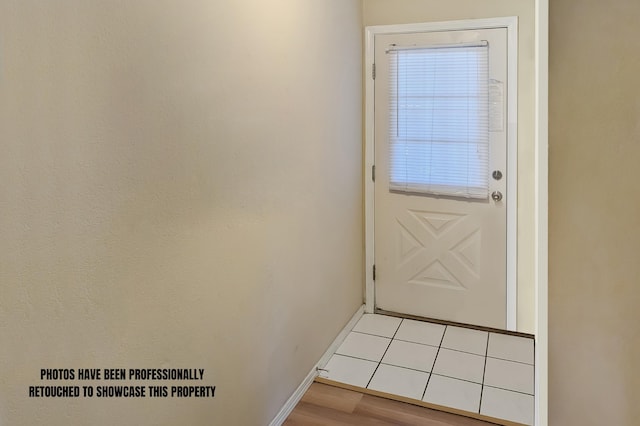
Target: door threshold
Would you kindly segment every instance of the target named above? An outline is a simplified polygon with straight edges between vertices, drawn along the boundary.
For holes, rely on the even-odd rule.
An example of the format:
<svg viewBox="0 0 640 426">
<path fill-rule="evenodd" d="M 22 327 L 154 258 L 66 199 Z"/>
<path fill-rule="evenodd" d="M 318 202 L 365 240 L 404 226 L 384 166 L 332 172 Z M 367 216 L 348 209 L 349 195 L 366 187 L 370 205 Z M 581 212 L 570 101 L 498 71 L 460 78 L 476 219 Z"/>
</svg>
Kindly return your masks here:
<svg viewBox="0 0 640 426">
<path fill-rule="evenodd" d="M 374 313 L 377 314 L 413 320 L 454 326 L 471 329 L 496 333 L 534 339 L 535 336 L 532 334 L 495 328 L 471 324 L 461 323 L 450 321 L 414 315 L 401 313 L 375 308 Z"/>
</svg>

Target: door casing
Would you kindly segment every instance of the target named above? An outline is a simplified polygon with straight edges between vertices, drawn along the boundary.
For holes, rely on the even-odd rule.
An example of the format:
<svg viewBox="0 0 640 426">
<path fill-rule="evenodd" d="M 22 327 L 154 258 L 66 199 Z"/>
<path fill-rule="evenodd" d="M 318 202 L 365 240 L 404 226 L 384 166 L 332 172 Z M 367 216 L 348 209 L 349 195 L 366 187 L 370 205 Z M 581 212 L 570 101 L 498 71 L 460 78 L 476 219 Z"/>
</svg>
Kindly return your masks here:
<svg viewBox="0 0 640 426">
<path fill-rule="evenodd" d="M 502 17 L 496 18 L 395 25 L 370 26 L 365 29 L 365 71 L 366 75 L 365 100 L 365 278 L 366 282 L 365 301 L 365 312 L 372 313 L 375 308 L 375 283 L 373 277 L 374 255 L 375 244 L 374 237 L 374 185 L 372 171 L 375 159 L 374 108 L 374 81 L 373 74 L 374 66 L 375 36 L 382 34 L 412 33 L 500 28 L 507 28 L 507 142 L 507 168 L 509 175 L 507 183 L 507 297 L 507 306 L 506 319 L 507 329 L 515 331 L 517 327 L 517 153 L 517 46 L 518 23 L 517 17 Z"/>
</svg>

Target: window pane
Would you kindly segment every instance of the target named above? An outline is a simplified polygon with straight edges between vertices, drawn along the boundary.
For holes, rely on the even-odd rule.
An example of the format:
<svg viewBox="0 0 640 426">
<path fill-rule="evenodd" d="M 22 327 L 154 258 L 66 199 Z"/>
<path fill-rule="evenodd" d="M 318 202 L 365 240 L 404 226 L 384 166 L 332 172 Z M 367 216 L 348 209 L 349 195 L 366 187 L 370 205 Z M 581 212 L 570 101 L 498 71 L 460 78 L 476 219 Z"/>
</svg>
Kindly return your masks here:
<svg viewBox="0 0 640 426">
<path fill-rule="evenodd" d="M 390 77 L 390 189 L 395 190 L 479 198 L 488 198 L 488 156 L 489 152 L 488 115 L 488 47 L 483 45 L 470 47 L 438 47 L 389 51 L 391 68 Z"/>
</svg>

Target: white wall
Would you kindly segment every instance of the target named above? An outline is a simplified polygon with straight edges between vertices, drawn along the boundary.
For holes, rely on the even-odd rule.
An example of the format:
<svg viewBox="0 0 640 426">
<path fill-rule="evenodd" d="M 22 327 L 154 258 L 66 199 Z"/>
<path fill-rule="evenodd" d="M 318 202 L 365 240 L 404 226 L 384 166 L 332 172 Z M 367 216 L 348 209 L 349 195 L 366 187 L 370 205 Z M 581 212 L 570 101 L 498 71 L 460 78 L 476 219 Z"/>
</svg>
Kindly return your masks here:
<svg viewBox="0 0 640 426">
<path fill-rule="evenodd" d="M 139 425 L 267 425 L 362 301 L 361 38 L 361 3 L 357 0 L 189 1 L 3 0 L 0 6 L 0 352 L 0 425 L 134 424 Z M 28 399 L 27 386 L 40 384 L 39 368 L 205 367 L 205 383 L 218 386 L 214 400 Z"/>
<path fill-rule="evenodd" d="M 604 425 L 634 426 L 640 423 L 640 264 L 638 257 L 640 250 L 640 142 L 640 66 L 638 29 L 640 2 L 626 0 L 588 1 L 552 0 L 550 4 L 549 113 L 549 425 Z"/>
<path fill-rule="evenodd" d="M 519 331 L 533 333 L 535 327 L 534 264 L 534 133 L 534 0 L 453 0 L 449 1 L 435 0 L 363 0 L 363 19 L 366 26 L 484 18 L 507 16 L 517 16 L 519 21 L 518 68 L 518 234 L 518 282 L 517 327 Z"/>
</svg>

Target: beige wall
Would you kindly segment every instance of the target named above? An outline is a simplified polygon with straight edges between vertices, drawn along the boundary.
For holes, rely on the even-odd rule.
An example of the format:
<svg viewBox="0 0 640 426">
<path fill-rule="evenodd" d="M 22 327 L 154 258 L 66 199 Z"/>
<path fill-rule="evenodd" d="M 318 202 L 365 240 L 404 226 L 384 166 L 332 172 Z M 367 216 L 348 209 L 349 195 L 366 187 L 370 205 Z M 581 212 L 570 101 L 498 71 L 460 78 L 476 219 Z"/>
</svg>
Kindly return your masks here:
<svg viewBox="0 0 640 426">
<path fill-rule="evenodd" d="M 552 0 L 550 4 L 550 150 L 549 265 L 549 413 L 551 425 L 602 425 L 633 426 L 640 422 L 640 243 L 640 83 L 640 40 L 638 33 L 640 2 L 624 0 L 598 1 Z"/>
<path fill-rule="evenodd" d="M 450 1 L 434 0 L 363 0 L 364 14 L 364 25 L 381 25 L 482 18 L 502 16 L 519 16 L 518 73 L 519 84 L 518 91 L 518 242 L 518 304 L 517 327 L 520 331 L 533 333 L 535 326 L 534 285 L 534 138 L 534 0 L 454 0 Z"/>
<path fill-rule="evenodd" d="M 0 0 L 0 419 L 1 425 L 267 425 L 362 302 L 361 89 L 361 3 L 357 0 L 188 1 Z M 214 400 L 27 399 L 28 385 L 39 385 L 39 368 L 79 368 L 83 367 L 206 368 L 205 383 L 218 386 Z"/>
</svg>

